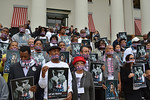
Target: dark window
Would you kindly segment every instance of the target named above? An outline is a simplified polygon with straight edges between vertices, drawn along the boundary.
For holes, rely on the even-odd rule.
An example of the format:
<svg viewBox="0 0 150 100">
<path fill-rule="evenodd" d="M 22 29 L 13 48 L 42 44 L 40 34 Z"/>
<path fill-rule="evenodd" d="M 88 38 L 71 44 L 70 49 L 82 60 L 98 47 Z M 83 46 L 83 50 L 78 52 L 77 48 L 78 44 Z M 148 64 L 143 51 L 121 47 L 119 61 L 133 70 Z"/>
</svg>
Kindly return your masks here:
<svg viewBox="0 0 150 100">
<path fill-rule="evenodd" d="M 92 0 L 88 0 L 88 2 L 92 2 Z"/>
<path fill-rule="evenodd" d="M 140 9 L 140 0 L 133 0 L 133 4 L 134 8 Z"/>
<path fill-rule="evenodd" d="M 51 26 L 51 27 L 55 26 L 56 23 L 60 25 L 61 27 L 61 25 L 66 26 L 68 26 L 68 14 L 52 13 L 47 13 L 47 26 Z"/>
</svg>

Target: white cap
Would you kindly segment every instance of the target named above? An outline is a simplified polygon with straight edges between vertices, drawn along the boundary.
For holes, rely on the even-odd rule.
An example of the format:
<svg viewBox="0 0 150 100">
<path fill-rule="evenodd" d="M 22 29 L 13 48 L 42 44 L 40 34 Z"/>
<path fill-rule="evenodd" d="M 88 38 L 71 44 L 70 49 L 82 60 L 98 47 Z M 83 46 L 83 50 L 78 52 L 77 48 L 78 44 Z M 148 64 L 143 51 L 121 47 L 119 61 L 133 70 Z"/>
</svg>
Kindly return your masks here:
<svg viewBox="0 0 150 100">
<path fill-rule="evenodd" d="M 132 42 L 138 42 L 140 39 L 136 37 L 135 36 L 132 40 Z"/>
</svg>

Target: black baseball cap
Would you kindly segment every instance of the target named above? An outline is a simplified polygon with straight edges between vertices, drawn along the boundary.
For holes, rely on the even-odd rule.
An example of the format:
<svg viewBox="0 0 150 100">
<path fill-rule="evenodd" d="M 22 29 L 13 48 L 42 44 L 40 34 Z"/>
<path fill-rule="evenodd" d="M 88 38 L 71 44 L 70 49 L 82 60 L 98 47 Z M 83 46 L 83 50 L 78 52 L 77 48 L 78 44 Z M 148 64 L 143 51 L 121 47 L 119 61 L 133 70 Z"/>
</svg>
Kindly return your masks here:
<svg viewBox="0 0 150 100">
<path fill-rule="evenodd" d="M 50 46 L 48 50 L 49 51 L 54 50 L 52 49 L 57 49 L 61 50 L 62 49 L 58 46 Z"/>
</svg>

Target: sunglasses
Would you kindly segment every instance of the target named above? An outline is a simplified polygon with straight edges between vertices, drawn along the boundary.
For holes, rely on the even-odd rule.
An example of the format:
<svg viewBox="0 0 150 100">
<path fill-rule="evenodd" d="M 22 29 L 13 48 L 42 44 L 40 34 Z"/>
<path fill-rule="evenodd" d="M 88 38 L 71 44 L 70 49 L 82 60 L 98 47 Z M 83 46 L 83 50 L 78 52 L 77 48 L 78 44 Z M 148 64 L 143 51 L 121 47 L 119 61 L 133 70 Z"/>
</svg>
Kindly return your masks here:
<svg viewBox="0 0 150 100">
<path fill-rule="evenodd" d="M 131 59 L 135 59 L 133 58 L 128 58 Z"/>
</svg>

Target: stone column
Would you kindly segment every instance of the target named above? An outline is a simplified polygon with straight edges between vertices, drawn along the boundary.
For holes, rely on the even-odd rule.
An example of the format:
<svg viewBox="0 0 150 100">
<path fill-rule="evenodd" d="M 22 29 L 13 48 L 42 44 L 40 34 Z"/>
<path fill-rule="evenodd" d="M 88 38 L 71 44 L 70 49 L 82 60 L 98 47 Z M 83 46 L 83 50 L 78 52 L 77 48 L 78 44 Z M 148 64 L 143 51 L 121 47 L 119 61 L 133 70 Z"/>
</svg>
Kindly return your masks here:
<svg viewBox="0 0 150 100">
<path fill-rule="evenodd" d="M 111 0 L 111 32 L 112 32 L 111 36 L 111 40 L 112 42 L 117 38 L 116 35 L 118 32 L 124 32 L 124 17 L 123 4 L 123 0 Z"/>
<path fill-rule="evenodd" d="M 134 10 L 133 7 L 133 0 L 124 0 L 124 17 L 125 21 L 124 19 L 125 23 L 125 30 L 129 36 L 130 35 L 131 35 L 135 33 L 134 21 L 133 10 Z"/>
<path fill-rule="evenodd" d="M 41 26 L 45 27 L 46 25 L 46 0 L 32 0 L 31 16 L 31 25 L 32 31 L 34 31 L 36 27 Z"/>
<path fill-rule="evenodd" d="M 142 31 L 141 35 L 146 34 L 150 31 L 150 11 L 149 13 L 150 5 L 150 0 L 140 0 L 141 10 L 141 21 Z"/>
<path fill-rule="evenodd" d="M 75 2 L 75 26 L 73 27 L 78 28 L 78 32 L 79 31 L 84 28 L 87 27 L 88 27 L 88 0 L 74 0 Z"/>
</svg>

